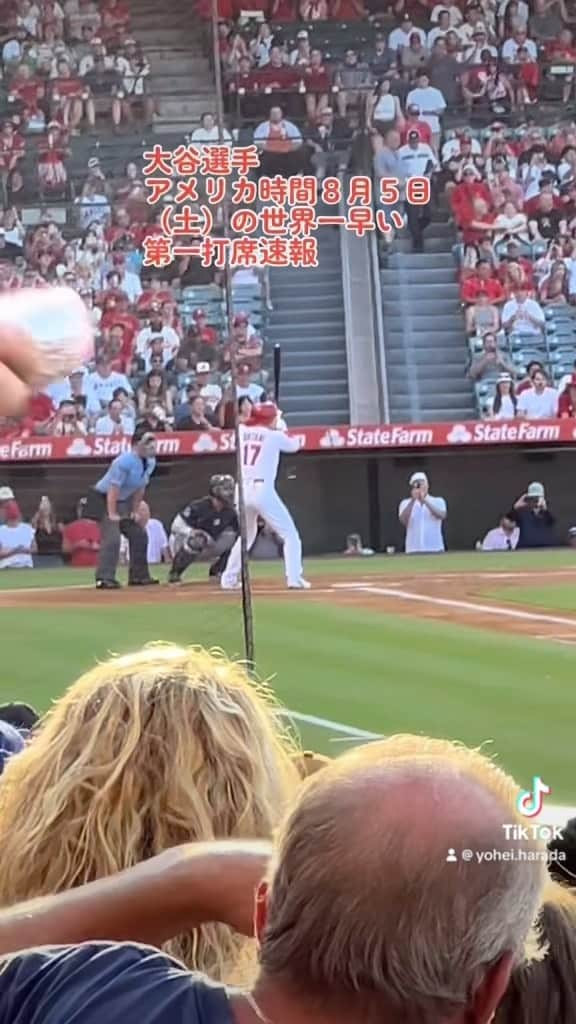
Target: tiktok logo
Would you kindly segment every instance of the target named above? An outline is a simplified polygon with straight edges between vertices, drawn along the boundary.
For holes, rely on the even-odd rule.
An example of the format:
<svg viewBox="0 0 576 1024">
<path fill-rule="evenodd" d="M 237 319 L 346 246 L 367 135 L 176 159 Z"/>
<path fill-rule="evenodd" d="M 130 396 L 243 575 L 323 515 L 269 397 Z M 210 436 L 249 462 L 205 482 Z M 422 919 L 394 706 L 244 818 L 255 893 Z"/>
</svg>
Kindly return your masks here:
<svg viewBox="0 0 576 1024">
<path fill-rule="evenodd" d="M 517 802 L 517 810 L 524 816 L 530 818 L 538 816 L 542 810 L 544 801 L 544 796 L 551 794 L 551 788 L 546 785 L 540 777 L 537 776 L 533 778 L 532 789 L 524 792 L 519 795 Z"/>
</svg>

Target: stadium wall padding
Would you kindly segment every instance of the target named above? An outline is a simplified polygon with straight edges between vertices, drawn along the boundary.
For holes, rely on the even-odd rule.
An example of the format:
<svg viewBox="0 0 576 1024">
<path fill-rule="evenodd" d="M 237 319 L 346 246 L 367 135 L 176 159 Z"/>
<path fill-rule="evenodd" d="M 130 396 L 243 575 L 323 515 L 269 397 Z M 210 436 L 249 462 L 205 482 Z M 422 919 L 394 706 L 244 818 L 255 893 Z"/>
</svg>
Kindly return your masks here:
<svg viewBox="0 0 576 1024">
<path fill-rule="evenodd" d="M 456 450 L 420 453 L 376 452 L 372 454 L 332 452 L 303 454 L 283 460 L 278 489 L 294 514 L 308 555 L 342 551 L 347 533 L 360 532 L 365 544 L 381 550 L 388 546 L 402 548 L 403 532 L 397 518 L 398 502 L 408 494 L 408 478 L 416 469 L 428 473 L 432 494 L 444 496 L 448 504 L 446 539 L 449 550 L 470 550 L 534 479 L 545 485 L 551 510 L 558 519 L 558 542 L 566 543 L 568 527 L 576 524 L 576 452 L 564 449 L 528 450 L 509 449 L 487 450 L 464 448 Z M 32 515 L 42 494 L 51 496 L 63 521 L 71 519 L 76 501 L 85 494 L 105 469 L 105 464 L 76 462 L 63 464 L 9 464 L 0 470 L 0 483 L 12 486 L 26 516 Z M 148 497 L 153 513 L 168 525 L 175 513 L 189 501 L 205 493 L 211 473 L 234 470 L 233 461 L 224 456 L 162 461 L 149 488 Z"/>
</svg>

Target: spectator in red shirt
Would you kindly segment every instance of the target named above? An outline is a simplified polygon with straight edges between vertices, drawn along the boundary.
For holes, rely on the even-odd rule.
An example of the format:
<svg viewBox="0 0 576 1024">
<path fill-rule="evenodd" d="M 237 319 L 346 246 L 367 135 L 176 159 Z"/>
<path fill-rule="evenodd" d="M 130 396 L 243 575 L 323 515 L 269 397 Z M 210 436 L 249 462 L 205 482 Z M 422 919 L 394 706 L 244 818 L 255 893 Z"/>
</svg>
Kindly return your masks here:
<svg viewBox="0 0 576 1024">
<path fill-rule="evenodd" d="M 84 514 L 87 506 L 87 498 L 82 498 L 78 504 L 76 512 L 77 517 L 75 521 L 63 527 L 63 542 L 62 547 L 63 553 L 69 557 L 69 564 L 73 567 L 96 567 L 100 545 L 100 527 L 98 523 L 92 520 L 85 518 Z"/>
<path fill-rule="evenodd" d="M 31 119 L 37 120 L 44 117 L 39 105 L 40 101 L 45 96 L 45 87 L 38 79 L 33 76 L 31 68 L 28 64 L 20 64 L 11 83 L 8 98 L 15 106 L 16 111 L 25 127 Z"/>
<path fill-rule="evenodd" d="M 199 346 L 197 351 L 202 354 L 200 359 L 205 359 L 205 351 L 207 347 L 210 351 L 217 345 L 218 339 L 218 335 L 215 329 L 208 325 L 206 313 L 203 309 L 196 309 L 193 314 L 194 340 L 198 342 Z M 211 354 L 209 350 L 208 357 L 209 359 Z"/>
<path fill-rule="evenodd" d="M 44 433 L 48 429 L 56 411 L 52 400 L 45 394 L 38 392 L 30 399 L 27 411 L 27 417 L 32 421 L 33 427 L 33 433 Z"/>
<path fill-rule="evenodd" d="M 64 126 L 75 132 L 78 128 L 83 116 L 84 108 L 84 103 L 88 96 L 84 84 L 77 76 L 73 75 L 68 60 L 59 60 L 57 67 L 57 77 L 52 83 L 52 115 L 60 120 Z"/>
<path fill-rule="evenodd" d="M 328 68 L 324 63 L 322 51 L 318 47 L 311 50 L 309 63 L 300 69 L 306 89 L 305 103 L 308 120 L 313 123 L 320 117 L 324 109 L 328 106 L 331 83 L 330 74 Z"/>
<path fill-rule="evenodd" d="M 260 89 L 284 92 L 297 90 L 300 82 L 300 75 L 297 68 L 285 65 L 282 50 L 277 46 L 273 46 L 270 51 L 270 60 L 265 66 L 254 71 L 253 76 Z"/>
<path fill-rule="evenodd" d="M 490 191 L 486 182 L 481 180 L 479 173 L 474 165 L 470 164 L 463 167 L 460 183 L 453 188 L 450 195 L 450 202 L 457 225 L 462 229 L 470 227 L 473 221 L 478 219 L 477 214 L 481 211 L 481 207 L 475 208 L 477 201 L 482 200 L 486 206 L 485 215 L 491 210 L 491 198 Z"/>
<path fill-rule="evenodd" d="M 480 295 L 487 296 L 491 304 L 504 302 L 505 294 L 503 286 L 493 274 L 492 268 L 487 260 L 479 260 L 473 275 L 464 280 L 461 286 L 461 299 L 468 304 L 474 304 Z"/>
<path fill-rule="evenodd" d="M 576 373 L 573 373 L 569 382 L 559 396 L 558 405 L 558 416 L 561 418 L 576 418 Z"/>
<path fill-rule="evenodd" d="M 296 0 L 272 0 L 270 16 L 272 21 L 281 22 L 287 22 L 294 21 L 297 15 L 296 4 Z"/>
<path fill-rule="evenodd" d="M 421 142 L 431 146 L 432 134 L 430 126 L 420 118 L 420 107 L 413 105 L 409 105 L 406 110 L 406 118 L 403 125 L 400 127 L 401 145 L 406 144 L 409 131 L 417 131 Z"/>
<path fill-rule="evenodd" d="M 160 277 L 153 275 L 149 280 L 145 289 L 140 296 L 136 305 L 136 308 L 139 313 L 149 313 L 152 307 L 160 305 L 164 302 L 173 301 L 174 296 L 172 290 L 169 285 L 165 284 Z"/>
<path fill-rule="evenodd" d="M 333 0 L 331 7 L 330 18 L 346 22 L 361 19 L 365 17 L 366 12 L 364 8 L 364 4 L 359 0 Z"/>
</svg>

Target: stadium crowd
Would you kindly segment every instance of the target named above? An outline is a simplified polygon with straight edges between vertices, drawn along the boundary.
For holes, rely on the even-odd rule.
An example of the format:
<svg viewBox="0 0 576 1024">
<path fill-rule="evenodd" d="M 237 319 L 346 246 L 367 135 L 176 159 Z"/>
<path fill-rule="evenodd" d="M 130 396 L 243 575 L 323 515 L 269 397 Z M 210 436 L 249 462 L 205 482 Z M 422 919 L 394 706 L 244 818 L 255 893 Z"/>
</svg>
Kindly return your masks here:
<svg viewBox="0 0 576 1024">
<path fill-rule="evenodd" d="M 548 846 L 522 828 L 510 839 L 511 822 L 521 826 L 516 782 L 484 754 L 452 742 L 420 736 L 394 736 L 345 753 L 334 760 L 303 754 L 283 726 L 270 690 L 254 687 L 242 667 L 201 649 L 154 644 L 132 654 L 111 658 L 80 677 L 41 720 L 30 706 L 11 704 L 0 707 L 0 954 L 0 1020 L 4 1024 L 71 1024 L 72 1020 L 164 1024 L 179 1018 L 194 1024 L 289 1024 L 425 1020 L 431 1024 L 569 1024 L 573 1019 L 573 981 L 576 923 L 574 820 Z"/>
</svg>

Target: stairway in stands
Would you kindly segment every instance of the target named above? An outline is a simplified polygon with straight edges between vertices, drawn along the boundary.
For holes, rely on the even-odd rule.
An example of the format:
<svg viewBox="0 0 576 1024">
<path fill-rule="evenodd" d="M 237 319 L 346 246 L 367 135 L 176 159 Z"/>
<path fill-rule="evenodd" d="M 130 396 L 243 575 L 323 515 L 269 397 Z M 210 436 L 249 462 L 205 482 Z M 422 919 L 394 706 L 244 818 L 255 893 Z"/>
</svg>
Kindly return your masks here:
<svg viewBox="0 0 576 1024">
<path fill-rule="evenodd" d="M 179 134 L 180 141 L 196 127 L 203 112 L 214 110 L 214 79 L 209 63 L 202 50 L 200 24 L 193 19 L 190 4 L 185 0 L 174 0 L 162 9 L 152 0 L 139 0 L 132 6 L 132 26 L 135 34 L 144 49 L 151 66 L 151 90 L 158 99 L 158 115 L 153 129 L 156 134 Z"/>
<path fill-rule="evenodd" d="M 424 253 L 413 254 L 409 239 L 400 239 L 381 274 L 386 360 L 390 402 L 390 414 L 393 422 L 424 422 L 474 418 L 476 413 L 472 385 L 465 375 L 468 358 L 464 318 L 460 303 L 452 251 L 453 231 L 447 223 L 435 220 L 426 231 Z"/>
<path fill-rule="evenodd" d="M 281 344 L 282 350 L 281 405 L 291 426 L 308 425 L 341 424 L 349 422 L 349 402 L 342 278 L 339 234 L 337 229 L 321 228 L 318 232 L 319 268 L 279 268 L 270 271 L 272 311 L 267 332 L 270 352 L 274 344 Z"/>
</svg>

